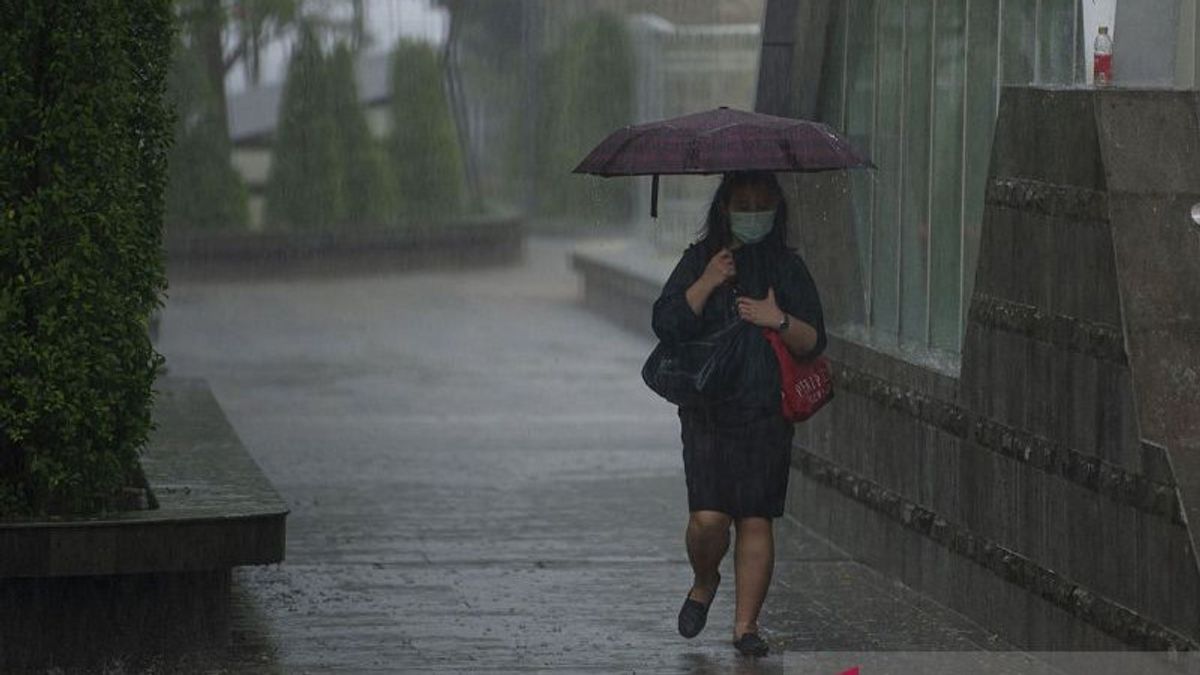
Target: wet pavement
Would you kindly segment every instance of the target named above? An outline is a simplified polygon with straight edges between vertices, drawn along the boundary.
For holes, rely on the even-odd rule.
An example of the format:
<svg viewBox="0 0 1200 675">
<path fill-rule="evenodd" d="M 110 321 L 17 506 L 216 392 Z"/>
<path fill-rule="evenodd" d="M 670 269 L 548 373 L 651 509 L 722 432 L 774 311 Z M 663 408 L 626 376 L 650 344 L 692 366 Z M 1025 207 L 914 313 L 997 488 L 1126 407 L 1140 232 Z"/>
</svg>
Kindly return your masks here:
<svg viewBox="0 0 1200 675">
<path fill-rule="evenodd" d="M 839 672 L 856 664 L 850 654 L 813 661 L 812 652 L 1009 650 L 1010 646 L 958 615 L 859 564 L 788 518 L 777 521 L 777 565 L 760 624 L 774 651 L 763 660 L 738 657 L 732 646 L 733 583 L 722 584 L 704 632 L 688 641 L 675 632 L 676 613 L 692 581 L 683 541 L 687 512 L 676 409 L 644 388 L 638 370 L 653 344 L 586 311 L 578 304 L 579 283 L 567 265 L 568 241 L 535 238 L 522 265 L 490 269 L 348 274 L 215 282 L 172 278 L 158 346 L 174 375 L 206 377 L 237 433 L 291 508 L 285 564 L 235 570 L 231 644 L 191 652 L 165 668 L 225 672 Z M 733 580 L 732 546 L 720 570 Z"/>
</svg>

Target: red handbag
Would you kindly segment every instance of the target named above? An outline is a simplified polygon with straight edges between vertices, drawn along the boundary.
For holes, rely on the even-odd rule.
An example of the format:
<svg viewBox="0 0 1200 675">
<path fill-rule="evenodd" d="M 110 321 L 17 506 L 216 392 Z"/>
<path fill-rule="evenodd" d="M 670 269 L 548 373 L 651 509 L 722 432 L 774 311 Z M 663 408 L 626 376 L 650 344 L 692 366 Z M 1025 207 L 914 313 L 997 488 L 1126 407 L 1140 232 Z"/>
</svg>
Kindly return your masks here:
<svg viewBox="0 0 1200 675">
<path fill-rule="evenodd" d="M 763 328 L 764 334 L 774 351 L 780 366 L 782 411 L 785 418 L 793 422 L 801 422 L 812 416 L 833 397 L 831 369 L 828 360 L 823 355 L 811 360 L 799 361 L 789 352 L 781 337 L 773 329 Z"/>
</svg>

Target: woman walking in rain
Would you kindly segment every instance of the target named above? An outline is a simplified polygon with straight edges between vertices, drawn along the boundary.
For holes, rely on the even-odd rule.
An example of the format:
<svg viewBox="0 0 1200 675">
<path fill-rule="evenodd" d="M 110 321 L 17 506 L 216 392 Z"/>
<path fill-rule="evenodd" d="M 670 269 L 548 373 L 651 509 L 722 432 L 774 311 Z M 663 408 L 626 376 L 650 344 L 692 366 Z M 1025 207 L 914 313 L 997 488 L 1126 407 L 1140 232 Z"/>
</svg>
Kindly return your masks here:
<svg viewBox="0 0 1200 675">
<path fill-rule="evenodd" d="M 734 644 L 741 654 L 765 656 L 769 649 L 758 633 L 757 619 L 766 596 L 774 565 L 773 519 L 783 516 L 794 427 L 782 414 L 777 357 L 759 328 L 747 332 L 736 354 L 740 361 L 726 398 L 716 405 L 678 407 L 690 517 L 686 530 L 686 547 L 695 578 L 678 616 L 678 632 L 691 639 L 701 631 L 721 580 L 719 566 L 729 547 L 731 524 L 736 531 Z M 818 291 L 801 257 L 786 244 L 787 204 L 774 173 L 762 171 L 726 172 L 710 204 L 701 240 L 688 246 L 653 307 L 652 327 L 662 342 L 684 341 L 713 332 L 736 316 L 750 324 L 777 331 L 790 353 L 799 358 L 815 357 L 825 348 L 826 338 Z"/>
</svg>

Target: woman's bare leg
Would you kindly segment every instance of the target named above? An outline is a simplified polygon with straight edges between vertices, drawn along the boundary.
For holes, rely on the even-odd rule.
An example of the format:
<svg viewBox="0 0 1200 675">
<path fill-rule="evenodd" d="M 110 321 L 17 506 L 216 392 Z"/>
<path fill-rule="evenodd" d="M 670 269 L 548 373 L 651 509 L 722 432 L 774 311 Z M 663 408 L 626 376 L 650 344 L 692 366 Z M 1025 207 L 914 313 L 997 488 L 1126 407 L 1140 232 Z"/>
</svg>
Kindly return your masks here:
<svg viewBox="0 0 1200 675">
<path fill-rule="evenodd" d="M 733 636 L 736 641 L 744 633 L 758 630 L 757 620 L 772 577 L 774 562 L 774 546 L 772 520 L 764 517 L 746 517 L 735 519 L 736 532 L 735 557 L 736 591 L 735 624 Z"/>
<path fill-rule="evenodd" d="M 730 542 L 730 527 L 732 519 L 729 515 L 719 511 L 700 510 L 690 512 L 689 520 L 686 532 L 686 547 L 694 574 L 694 584 L 688 596 L 703 603 L 710 602 L 716 581 L 720 563 L 728 549 Z"/>
</svg>

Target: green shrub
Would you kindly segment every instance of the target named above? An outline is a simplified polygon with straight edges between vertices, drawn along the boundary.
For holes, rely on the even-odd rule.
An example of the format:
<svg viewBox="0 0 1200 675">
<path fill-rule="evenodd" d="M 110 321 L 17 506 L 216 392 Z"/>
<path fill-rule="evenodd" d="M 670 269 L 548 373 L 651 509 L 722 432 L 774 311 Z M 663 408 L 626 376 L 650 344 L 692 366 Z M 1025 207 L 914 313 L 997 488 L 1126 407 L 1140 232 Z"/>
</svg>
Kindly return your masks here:
<svg viewBox="0 0 1200 675">
<path fill-rule="evenodd" d="M 427 221 L 462 212 L 464 195 L 462 163 L 457 134 L 442 84 L 441 68 L 434 48 L 423 42 L 401 41 L 394 52 L 392 68 L 392 131 L 386 143 L 399 200 L 398 208 L 404 220 L 412 222 Z"/>
<path fill-rule="evenodd" d="M 633 60 L 629 35 L 621 18 L 608 12 L 595 12 L 574 23 L 559 46 L 547 54 L 541 66 L 544 88 L 538 126 L 544 133 L 538 146 L 538 210 L 543 214 L 623 220 L 631 213 L 633 180 L 607 179 L 570 173 L 592 148 L 611 132 L 632 122 L 633 115 Z"/>
<path fill-rule="evenodd" d="M 165 223 L 167 228 L 185 230 L 247 229 L 249 219 L 247 191 L 239 173 L 231 166 L 231 145 L 217 107 L 220 103 L 195 51 L 177 41 L 168 80 L 168 100 L 175 113 L 174 143 L 169 156 L 169 174 L 165 200 L 166 204 Z"/>
<path fill-rule="evenodd" d="M 449 11 L 455 34 L 453 49 L 457 79 L 473 103 L 487 107 L 487 125 L 472 128 L 472 142 L 478 142 L 487 150 L 474 156 L 479 191 L 478 200 L 469 199 L 469 208 L 481 213 L 510 212 L 515 208 L 522 208 L 529 187 L 528 170 L 532 163 L 527 147 L 524 123 L 532 121 L 525 99 L 530 90 L 526 62 L 528 52 L 536 50 L 537 32 L 529 33 L 530 14 L 543 11 L 535 6 L 541 3 L 524 0 L 488 0 L 484 2 L 441 2 Z"/>
<path fill-rule="evenodd" d="M 0 509 L 4 513 L 86 512 L 106 507 L 137 470 L 137 455 L 152 429 L 152 385 L 164 361 L 151 345 L 146 325 L 166 286 L 161 239 L 167 151 L 171 140 L 171 114 L 163 99 L 174 28 L 170 0 L 94 0 L 90 2 L 2 3 L 0 25 L 7 26 L 0 44 L 0 352 Z"/>
<path fill-rule="evenodd" d="M 310 27 L 305 26 L 289 67 L 282 100 L 272 165 L 267 187 L 266 224 L 277 229 L 324 230 L 391 224 L 396 220 L 395 199 L 381 145 L 371 134 L 358 94 L 354 68 L 354 53 L 342 43 L 326 56 Z"/>
<path fill-rule="evenodd" d="M 328 59 L 326 76 L 330 89 L 328 101 L 338 136 L 337 145 L 341 153 L 343 172 L 341 177 L 346 209 L 341 220 L 352 226 L 389 224 L 395 219 L 394 193 L 390 184 L 381 144 L 372 136 L 358 94 L 354 69 L 354 54 L 346 44 L 339 44 Z"/>
<path fill-rule="evenodd" d="M 315 230 L 332 228 L 341 222 L 347 203 L 342 179 L 343 169 L 338 133 L 329 103 L 331 91 L 326 73 L 325 58 L 311 26 L 304 25 L 288 68 L 281 101 L 270 172 L 267 181 L 264 221 L 267 228 L 287 230 Z"/>
</svg>

